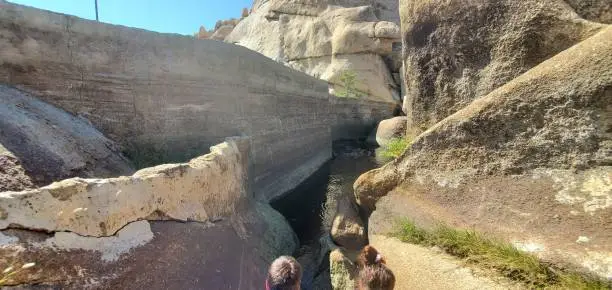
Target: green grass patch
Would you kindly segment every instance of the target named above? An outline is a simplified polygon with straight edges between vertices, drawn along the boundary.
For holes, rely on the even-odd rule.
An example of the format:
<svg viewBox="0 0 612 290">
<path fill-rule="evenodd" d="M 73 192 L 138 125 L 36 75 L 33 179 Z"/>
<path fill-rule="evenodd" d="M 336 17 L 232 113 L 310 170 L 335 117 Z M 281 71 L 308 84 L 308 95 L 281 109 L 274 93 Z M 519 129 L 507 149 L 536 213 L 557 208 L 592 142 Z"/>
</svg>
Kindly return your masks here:
<svg viewBox="0 0 612 290">
<path fill-rule="evenodd" d="M 430 230 L 421 228 L 411 221 L 405 219 L 398 222 L 398 227 L 394 235 L 404 242 L 428 246 L 437 246 L 449 254 L 463 259 L 469 263 L 485 269 L 492 269 L 510 279 L 524 283 L 530 288 L 551 289 L 611 289 L 612 284 L 583 274 L 556 269 L 540 261 L 536 256 L 519 250 L 508 243 L 485 236 L 474 231 L 453 229 L 445 225 L 440 225 Z"/>
<path fill-rule="evenodd" d="M 377 159 L 381 160 L 384 163 L 388 162 L 399 157 L 399 156 L 403 154 L 407 147 L 411 145 L 411 140 L 405 137 L 403 138 L 395 138 L 391 139 L 389 143 L 385 145 L 380 147 L 377 151 Z"/>
</svg>

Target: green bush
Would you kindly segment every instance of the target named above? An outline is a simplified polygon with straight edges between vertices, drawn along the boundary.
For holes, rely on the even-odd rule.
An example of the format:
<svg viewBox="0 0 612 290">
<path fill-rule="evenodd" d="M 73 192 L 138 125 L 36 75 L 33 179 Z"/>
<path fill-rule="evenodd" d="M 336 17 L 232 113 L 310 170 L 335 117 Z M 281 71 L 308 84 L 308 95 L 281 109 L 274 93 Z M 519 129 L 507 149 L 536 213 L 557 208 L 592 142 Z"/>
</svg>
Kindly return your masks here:
<svg viewBox="0 0 612 290">
<path fill-rule="evenodd" d="M 381 147 L 376 150 L 376 157 L 378 162 L 383 164 L 397 158 L 403 154 L 407 147 L 411 145 L 411 140 L 405 137 L 401 138 L 397 138 L 391 139 L 389 143 Z"/>
<path fill-rule="evenodd" d="M 339 97 L 356 98 L 360 97 L 355 87 L 357 74 L 351 70 L 344 70 L 340 76 L 340 80 L 342 87 L 336 94 Z"/>
</svg>

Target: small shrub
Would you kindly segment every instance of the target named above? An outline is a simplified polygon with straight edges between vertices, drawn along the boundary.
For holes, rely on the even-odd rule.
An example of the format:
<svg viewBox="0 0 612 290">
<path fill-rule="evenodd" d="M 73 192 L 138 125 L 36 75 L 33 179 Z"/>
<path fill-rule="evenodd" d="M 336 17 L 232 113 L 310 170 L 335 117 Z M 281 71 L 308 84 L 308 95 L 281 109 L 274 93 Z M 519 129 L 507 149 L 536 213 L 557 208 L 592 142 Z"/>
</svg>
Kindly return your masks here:
<svg viewBox="0 0 612 290">
<path fill-rule="evenodd" d="M 341 73 L 340 77 L 340 81 L 342 85 L 342 89 L 341 89 L 337 92 L 337 96 L 341 97 L 354 98 L 358 98 L 359 96 L 358 92 L 355 87 L 356 79 L 357 76 L 356 73 L 350 70 L 346 70 Z"/>
<path fill-rule="evenodd" d="M 392 139 L 389 143 L 376 150 L 377 160 L 380 163 L 386 163 L 402 155 L 408 146 L 410 146 L 412 142 L 408 138 L 405 137 L 401 138 L 396 138 Z"/>
</svg>

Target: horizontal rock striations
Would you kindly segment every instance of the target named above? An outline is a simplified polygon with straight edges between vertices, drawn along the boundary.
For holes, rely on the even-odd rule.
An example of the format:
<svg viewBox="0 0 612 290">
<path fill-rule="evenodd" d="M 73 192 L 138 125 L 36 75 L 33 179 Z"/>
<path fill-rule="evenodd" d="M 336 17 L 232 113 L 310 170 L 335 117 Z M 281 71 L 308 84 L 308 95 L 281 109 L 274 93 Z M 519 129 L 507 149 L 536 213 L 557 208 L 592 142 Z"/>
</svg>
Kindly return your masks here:
<svg viewBox="0 0 612 290">
<path fill-rule="evenodd" d="M 327 83 L 284 66 L 246 48 L 217 41 L 197 39 L 105 24 L 6 3 L 0 11 L 0 30 L 5 47 L 0 54 L 0 82 L 12 85 L 68 112 L 91 121 L 94 127 L 124 148 L 126 155 L 140 168 L 171 162 L 182 162 L 203 154 L 213 145 L 222 142 L 227 136 L 248 136 L 252 138 L 251 159 L 255 195 L 262 200 L 270 200 L 293 188 L 331 157 L 330 142 L 338 138 L 365 136 L 377 121 L 390 117 L 393 109 L 391 103 L 329 96 Z"/>
<path fill-rule="evenodd" d="M 119 145 L 107 138 L 85 119 L 77 117 L 40 100 L 23 91 L 0 84 L 0 143 L 13 153 L 13 157 L 5 157 L 7 162 L 18 161 L 24 173 L 34 185 L 43 186 L 62 179 L 73 177 L 109 177 L 133 174 L 133 166 L 122 154 Z M 11 165 L 3 163 L 0 167 L 2 171 L 10 171 Z M 14 177 L 20 179 L 21 174 Z"/>
</svg>

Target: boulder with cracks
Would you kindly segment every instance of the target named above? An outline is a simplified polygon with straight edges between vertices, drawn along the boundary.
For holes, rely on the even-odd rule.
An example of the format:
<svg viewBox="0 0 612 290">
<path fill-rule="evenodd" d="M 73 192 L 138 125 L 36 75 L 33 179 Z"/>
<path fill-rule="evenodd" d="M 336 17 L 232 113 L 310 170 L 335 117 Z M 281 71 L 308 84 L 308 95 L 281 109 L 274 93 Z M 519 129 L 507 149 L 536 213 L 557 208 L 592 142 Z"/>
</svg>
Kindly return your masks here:
<svg viewBox="0 0 612 290">
<path fill-rule="evenodd" d="M 369 222 L 369 234 L 387 234 L 392 232 L 393 222 L 399 218 L 410 218 L 422 226 L 433 226 L 439 222 L 489 233 L 550 261 L 592 272 L 603 277 L 611 277 L 609 257 L 612 253 L 610 223 L 612 160 L 612 119 L 612 27 L 607 26 L 591 37 L 541 63 L 525 73 L 466 106 L 428 129 L 417 138 L 402 156 L 381 168 L 363 174 L 354 184 L 357 201 L 366 210 L 375 211 Z"/>
<path fill-rule="evenodd" d="M 348 84 L 343 81 L 343 76 L 349 71 L 356 75 L 354 88 L 360 95 L 391 102 L 400 102 L 399 89 L 399 45 L 400 35 L 396 5 L 393 1 L 289 1 L 275 0 L 254 3 L 253 12 L 239 23 L 231 33 L 226 37 L 225 41 L 235 43 L 259 52 L 288 66 L 329 82 L 331 92 L 343 91 Z"/>
<path fill-rule="evenodd" d="M 133 288 L 142 289 L 154 284 L 163 287 L 233 289 L 258 287 L 265 278 L 265 269 L 275 257 L 292 253 L 297 247 L 297 238 L 285 219 L 268 205 L 254 201 L 249 193 L 248 170 L 249 139 L 244 138 L 232 138 L 211 148 L 211 153 L 194 159 L 187 163 L 162 165 L 141 170 L 131 176 L 107 179 L 68 179 L 36 190 L 0 193 L 0 265 L 18 267 L 31 262 L 37 263 L 34 267 L 22 270 L 2 282 L 6 285 L 36 284 L 54 287 Z"/>
</svg>

